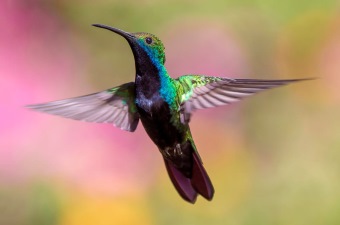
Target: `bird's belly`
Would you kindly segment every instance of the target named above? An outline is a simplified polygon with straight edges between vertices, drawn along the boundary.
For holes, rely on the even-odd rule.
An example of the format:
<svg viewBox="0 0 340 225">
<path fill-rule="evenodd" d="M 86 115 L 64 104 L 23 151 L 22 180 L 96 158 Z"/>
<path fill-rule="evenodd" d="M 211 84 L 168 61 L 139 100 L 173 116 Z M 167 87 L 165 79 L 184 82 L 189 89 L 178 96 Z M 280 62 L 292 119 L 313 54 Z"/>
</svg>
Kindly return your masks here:
<svg viewBox="0 0 340 225">
<path fill-rule="evenodd" d="M 147 133 L 151 139 L 157 146 L 163 157 L 169 161 L 177 168 L 184 173 L 187 177 L 191 176 L 192 166 L 192 153 L 193 149 L 192 144 L 188 138 L 190 133 L 188 125 L 181 124 L 175 110 L 172 112 L 167 103 L 158 104 L 160 103 L 152 105 L 153 106 L 146 109 L 137 105 L 141 121 Z M 178 122 L 174 122 L 177 118 Z"/>
<path fill-rule="evenodd" d="M 172 123 L 174 116 L 169 107 L 167 103 L 163 102 L 158 102 L 150 106 L 150 104 L 147 109 L 143 107 L 137 105 L 137 106 L 141 121 L 147 133 L 152 140 L 158 147 L 160 150 L 163 149 L 175 147 L 179 143 L 183 143 L 185 135 L 185 129 L 180 129 Z"/>
</svg>

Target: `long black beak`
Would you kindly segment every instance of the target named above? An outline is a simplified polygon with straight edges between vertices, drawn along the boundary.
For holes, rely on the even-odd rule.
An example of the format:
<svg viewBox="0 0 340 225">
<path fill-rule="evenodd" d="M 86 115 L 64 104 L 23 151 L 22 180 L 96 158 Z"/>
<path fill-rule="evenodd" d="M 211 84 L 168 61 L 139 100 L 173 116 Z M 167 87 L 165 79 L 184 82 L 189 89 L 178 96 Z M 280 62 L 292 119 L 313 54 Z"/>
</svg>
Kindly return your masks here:
<svg viewBox="0 0 340 225">
<path fill-rule="evenodd" d="M 125 38 L 126 40 L 130 41 L 135 38 L 132 34 L 129 33 L 124 31 L 117 28 L 111 27 L 106 25 L 98 24 L 91 24 L 94 26 L 100 28 L 106 29 L 118 34 Z"/>
</svg>

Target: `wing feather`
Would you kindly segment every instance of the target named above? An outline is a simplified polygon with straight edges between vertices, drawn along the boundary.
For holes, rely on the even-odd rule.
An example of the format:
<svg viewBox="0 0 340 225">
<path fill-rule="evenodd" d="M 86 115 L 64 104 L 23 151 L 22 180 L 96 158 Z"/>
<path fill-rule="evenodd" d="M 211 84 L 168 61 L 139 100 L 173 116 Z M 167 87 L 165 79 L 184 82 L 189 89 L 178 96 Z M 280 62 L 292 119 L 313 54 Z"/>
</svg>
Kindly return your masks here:
<svg viewBox="0 0 340 225">
<path fill-rule="evenodd" d="M 38 111 L 73 119 L 89 122 L 106 123 L 111 123 L 124 130 L 133 132 L 136 128 L 138 124 L 139 118 L 135 103 L 134 83 L 130 82 L 117 87 L 100 92 L 88 95 L 67 99 L 46 103 L 26 106 L 27 107 Z"/>
<path fill-rule="evenodd" d="M 185 123 L 189 122 L 191 113 L 197 109 L 210 108 L 218 106 L 227 105 L 240 100 L 244 98 L 265 90 L 291 83 L 306 80 L 310 80 L 308 79 L 275 80 L 240 79 L 234 79 L 196 75 L 184 75 L 175 80 L 179 81 L 181 91 L 180 95 L 181 113 L 185 114 L 180 116 L 184 119 L 181 123 Z"/>
</svg>

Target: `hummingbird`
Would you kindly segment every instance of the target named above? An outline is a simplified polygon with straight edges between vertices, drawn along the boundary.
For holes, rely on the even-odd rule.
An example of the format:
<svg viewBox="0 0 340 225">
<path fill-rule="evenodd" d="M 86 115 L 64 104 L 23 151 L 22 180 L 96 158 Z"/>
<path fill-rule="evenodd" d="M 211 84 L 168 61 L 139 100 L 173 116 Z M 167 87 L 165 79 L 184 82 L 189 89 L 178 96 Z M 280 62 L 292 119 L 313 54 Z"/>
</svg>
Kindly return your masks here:
<svg viewBox="0 0 340 225">
<path fill-rule="evenodd" d="M 93 26 L 111 31 L 125 38 L 132 50 L 135 62 L 135 81 L 123 84 L 100 92 L 78 97 L 26 106 L 31 109 L 68 118 L 89 122 L 109 123 L 125 131 L 134 132 L 140 120 L 145 130 L 163 157 L 166 169 L 171 180 L 179 195 L 185 200 L 194 204 L 199 194 L 209 201 L 213 198 L 215 192 L 211 181 L 204 167 L 194 142 L 189 126 L 190 118 L 195 110 L 227 105 L 259 92 L 276 87 L 308 79 L 269 80 L 265 79 L 237 79 L 193 74 L 180 76 L 176 79 L 170 77 L 164 64 L 166 60 L 164 46 L 160 39 L 153 34 L 142 32 L 130 33 L 120 29 L 100 24 L 93 24 Z"/>
</svg>

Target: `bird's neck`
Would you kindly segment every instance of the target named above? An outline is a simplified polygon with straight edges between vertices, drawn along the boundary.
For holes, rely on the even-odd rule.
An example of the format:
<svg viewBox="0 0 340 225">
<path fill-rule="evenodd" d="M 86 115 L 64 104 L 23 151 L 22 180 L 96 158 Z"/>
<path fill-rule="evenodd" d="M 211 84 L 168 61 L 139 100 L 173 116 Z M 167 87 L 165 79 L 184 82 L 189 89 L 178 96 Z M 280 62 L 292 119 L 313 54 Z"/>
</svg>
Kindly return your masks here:
<svg viewBox="0 0 340 225">
<path fill-rule="evenodd" d="M 177 94 L 175 85 L 174 81 L 169 75 L 164 65 L 162 63 L 159 67 L 158 65 L 158 73 L 160 81 L 160 88 L 159 92 L 161 96 L 170 106 L 174 106 L 175 105 L 176 95 Z"/>
<path fill-rule="evenodd" d="M 176 91 L 173 79 L 169 75 L 164 65 L 156 60 L 151 60 L 153 59 L 149 58 L 142 58 L 136 59 L 136 78 L 137 92 L 142 93 L 145 97 L 150 98 L 156 94 L 159 94 L 164 100 L 166 102 L 170 105 L 174 105 L 176 97 Z"/>
</svg>

